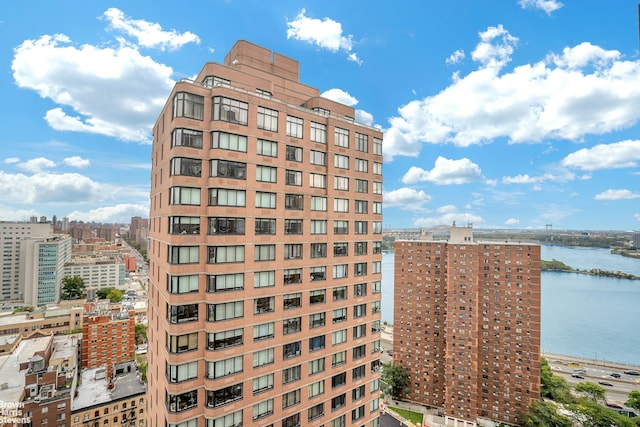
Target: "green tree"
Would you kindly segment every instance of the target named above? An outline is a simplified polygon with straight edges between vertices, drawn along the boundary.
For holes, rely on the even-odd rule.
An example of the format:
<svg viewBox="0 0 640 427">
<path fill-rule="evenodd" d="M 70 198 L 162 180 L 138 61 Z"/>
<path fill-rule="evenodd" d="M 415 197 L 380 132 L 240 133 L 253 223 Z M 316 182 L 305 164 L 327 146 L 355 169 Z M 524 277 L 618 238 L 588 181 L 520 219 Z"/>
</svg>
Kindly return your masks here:
<svg viewBox="0 0 640 427">
<path fill-rule="evenodd" d="M 536 401 L 530 405 L 528 410 L 526 413 L 519 417 L 519 424 L 524 427 L 573 427 L 573 422 L 569 419 L 559 414 L 555 403 L 548 401 Z"/>
<path fill-rule="evenodd" d="M 135 324 L 135 339 L 136 345 L 144 344 L 146 342 L 147 336 L 147 325 L 143 324 Z"/>
<path fill-rule="evenodd" d="M 586 381 L 588 382 L 582 382 L 577 384 L 574 388 L 577 392 L 582 394 L 589 398 L 594 402 L 602 401 L 605 400 L 605 389 L 601 386 L 595 383 Z"/>
<path fill-rule="evenodd" d="M 567 409 L 573 414 L 573 418 L 576 424 L 581 426 L 606 427 L 612 426 L 621 427 L 635 427 L 636 424 L 631 419 L 621 415 L 615 411 L 603 406 L 588 398 L 581 398 L 577 403 L 567 406 Z"/>
<path fill-rule="evenodd" d="M 104 288 L 96 290 L 96 295 L 101 299 L 109 299 L 112 303 L 120 302 L 123 297 L 122 291 L 109 287 Z"/>
<path fill-rule="evenodd" d="M 636 390 L 632 390 L 628 395 L 628 399 L 625 403 L 626 406 L 633 408 L 640 411 L 640 391 Z"/>
<path fill-rule="evenodd" d="M 389 385 L 392 397 L 397 398 L 402 398 L 409 392 L 410 378 L 408 373 L 403 366 L 390 363 L 385 363 L 383 366 L 382 380 Z"/>
<path fill-rule="evenodd" d="M 551 399 L 557 402 L 568 403 L 572 401 L 571 389 L 567 382 L 564 378 L 554 374 L 551 369 L 546 358 L 542 357 L 541 360 L 541 397 Z"/>
<path fill-rule="evenodd" d="M 61 299 L 64 300 L 81 299 L 83 296 L 85 287 L 84 280 L 78 276 L 72 277 L 67 277 L 62 280 L 62 284 Z"/>
</svg>

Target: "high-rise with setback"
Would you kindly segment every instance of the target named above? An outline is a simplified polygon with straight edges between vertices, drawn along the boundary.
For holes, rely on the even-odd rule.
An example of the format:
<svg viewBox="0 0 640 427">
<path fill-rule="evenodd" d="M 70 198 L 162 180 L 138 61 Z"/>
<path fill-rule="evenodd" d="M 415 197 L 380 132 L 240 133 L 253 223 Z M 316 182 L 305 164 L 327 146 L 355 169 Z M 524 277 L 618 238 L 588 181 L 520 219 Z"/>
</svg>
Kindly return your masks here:
<svg viewBox="0 0 640 427">
<path fill-rule="evenodd" d="M 250 43 L 239 40 L 221 63 L 206 63 L 196 79 L 177 82 L 153 129 L 149 267 L 148 424 L 155 427 L 294 426 L 378 426 L 382 218 L 382 135 L 379 130 L 355 122 L 354 108 L 321 97 L 319 90 L 299 82 L 299 62 Z"/>
</svg>

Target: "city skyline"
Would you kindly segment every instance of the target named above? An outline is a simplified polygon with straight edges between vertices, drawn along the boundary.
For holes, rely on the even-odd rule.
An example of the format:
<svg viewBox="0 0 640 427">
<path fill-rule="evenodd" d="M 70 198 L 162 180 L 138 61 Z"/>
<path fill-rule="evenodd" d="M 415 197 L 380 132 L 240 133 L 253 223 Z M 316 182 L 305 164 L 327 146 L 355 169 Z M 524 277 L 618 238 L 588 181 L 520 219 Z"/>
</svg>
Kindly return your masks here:
<svg viewBox="0 0 640 427">
<path fill-rule="evenodd" d="M 3 115 L 5 131 L 1 141 L 0 188 L 5 196 L 0 206 L 1 220 L 26 221 L 32 216 L 54 215 L 72 220 L 128 223 L 132 216 L 149 216 L 151 128 L 174 82 L 195 76 L 204 62 L 219 62 L 237 39 L 245 39 L 299 60 L 302 80 L 329 98 L 355 107 L 357 121 L 384 130 L 384 228 L 416 228 L 456 222 L 480 228 L 543 229 L 549 223 L 556 229 L 631 230 L 640 228 L 639 190 L 637 183 L 640 142 L 637 138 L 640 93 L 637 1 L 625 0 L 612 5 L 550 0 L 509 0 L 496 5 L 466 1 L 438 4 L 407 3 L 403 8 L 355 7 L 350 4 L 309 5 L 302 1 L 237 4 L 219 0 L 204 7 L 200 2 L 186 2 L 176 9 L 116 1 L 108 5 L 73 1 L 61 6 L 39 1 L 5 6 L 0 14 L 1 48 L 4 53 L 0 86 L 15 106 Z"/>
</svg>

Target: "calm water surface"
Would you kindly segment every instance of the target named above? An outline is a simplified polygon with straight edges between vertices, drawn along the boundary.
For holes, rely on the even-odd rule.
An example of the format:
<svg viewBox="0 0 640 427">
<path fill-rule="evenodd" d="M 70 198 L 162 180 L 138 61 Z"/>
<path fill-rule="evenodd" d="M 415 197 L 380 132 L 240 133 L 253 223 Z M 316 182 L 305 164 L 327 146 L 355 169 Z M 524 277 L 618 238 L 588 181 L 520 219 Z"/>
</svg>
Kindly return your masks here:
<svg viewBox="0 0 640 427">
<path fill-rule="evenodd" d="M 562 354 L 640 365 L 640 280 L 627 280 L 572 273 L 542 272 L 542 283 L 541 348 L 543 352 Z M 620 271 L 640 276 L 640 260 L 610 254 L 609 249 L 576 248 L 557 246 L 542 246 L 542 259 L 548 260 L 555 259 L 577 269 L 599 268 L 612 271 Z M 393 324 L 393 253 L 385 253 L 382 262 L 382 320 Z"/>
</svg>

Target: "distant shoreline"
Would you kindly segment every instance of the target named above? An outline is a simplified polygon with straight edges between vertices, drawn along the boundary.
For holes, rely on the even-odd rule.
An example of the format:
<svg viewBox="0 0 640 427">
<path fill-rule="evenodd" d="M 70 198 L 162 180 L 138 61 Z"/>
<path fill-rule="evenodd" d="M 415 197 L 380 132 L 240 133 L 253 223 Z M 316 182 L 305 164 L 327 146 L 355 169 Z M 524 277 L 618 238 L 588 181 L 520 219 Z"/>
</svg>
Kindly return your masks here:
<svg viewBox="0 0 640 427">
<path fill-rule="evenodd" d="M 596 268 L 588 270 L 583 270 L 575 269 L 555 259 L 550 260 L 541 260 L 541 270 L 544 271 L 556 272 L 573 273 L 584 274 L 602 277 L 608 277 L 632 280 L 640 280 L 640 277 L 635 275 L 618 271 L 610 271 Z"/>
</svg>

